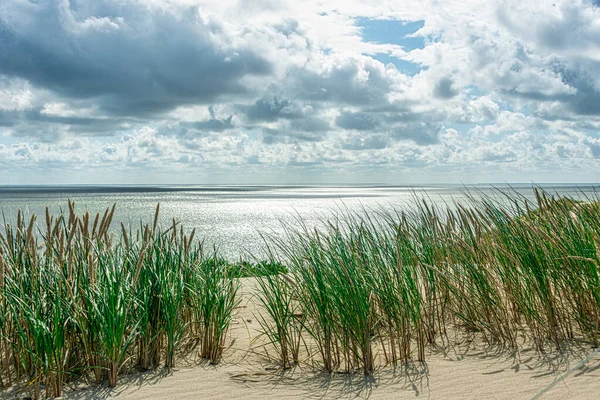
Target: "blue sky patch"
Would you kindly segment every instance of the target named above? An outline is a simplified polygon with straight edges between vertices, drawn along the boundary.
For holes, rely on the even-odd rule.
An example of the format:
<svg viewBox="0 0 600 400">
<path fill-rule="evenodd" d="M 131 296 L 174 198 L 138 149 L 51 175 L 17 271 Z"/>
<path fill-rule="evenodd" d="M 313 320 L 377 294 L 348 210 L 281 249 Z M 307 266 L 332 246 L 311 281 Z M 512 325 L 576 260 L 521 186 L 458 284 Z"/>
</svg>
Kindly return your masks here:
<svg viewBox="0 0 600 400">
<path fill-rule="evenodd" d="M 362 35 L 364 42 L 371 42 L 387 44 L 395 44 L 401 46 L 407 51 L 415 49 L 421 49 L 425 47 L 425 41 L 423 37 L 408 37 L 424 26 L 424 21 L 408 22 L 404 22 L 396 20 L 382 20 L 363 18 L 358 18 L 355 24 L 361 28 Z"/>
<path fill-rule="evenodd" d="M 365 42 L 370 42 L 384 44 L 392 44 L 401 46 L 407 51 L 417 49 L 421 49 L 425 47 L 425 41 L 423 37 L 408 37 L 424 26 L 424 21 L 406 22 L 395 20 L 383 20 L 364 18 L 358 18 L 355 23 L 361 30 L 362 37 Z M 407 75 L 413 76 L 420 72 L 422 69 L 419 65 L 403 60 L 397 58 L 385 53 L 380 53 L 371 56 L 375 59 L 385 64 L 391 63 L 395 65 L 398 70 Z"/>
<path fill-rule="evenodd" d="M 394 64 L 397 69 L 401 72 L 406 75 L 413 76 L 420 72 L 423 68 L 419 65 L 409 61 L 403 60 L 385 53 L 379 53 L 370 56 L 386 65 L 390 63 Z"/>
</svg>

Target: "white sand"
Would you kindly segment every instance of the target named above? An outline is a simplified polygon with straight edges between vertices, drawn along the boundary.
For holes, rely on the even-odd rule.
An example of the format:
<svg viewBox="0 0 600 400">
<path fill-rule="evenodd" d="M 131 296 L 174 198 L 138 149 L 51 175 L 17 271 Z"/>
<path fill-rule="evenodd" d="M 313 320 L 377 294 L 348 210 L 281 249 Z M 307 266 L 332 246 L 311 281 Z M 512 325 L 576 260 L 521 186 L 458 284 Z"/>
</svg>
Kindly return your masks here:
<svg viewBox="0 0 600 400">
<path fill-rule="evenodd" d="M 360 375 L 328 374 L 318 373 L 305 366 L 282 374 L 266 360 L 259 344 L 251 341 L 257 335 L 258 324 L 253 316 L 254 306 L 250 294 L 253 281 L 245 280 L 243 289 L 244 301 L 231 331 L 231 348 L 227 350 L 221 364 L 214 366 L 191 362 L 184 363 L 169 374 L 162 372 L 139 373 L 121 377 L 117 388 L 111 390 L 104 386 L 66 392 L 65 399 L 121 398 L 126 399 L 194 399 L 204 398 L 219 399 L 243 398 L 247 399 L 322 398 L 331 399 L 344 398 L 401 399 L 405 398 L 458 399 L 526 399 L 535 397 L 553 399 L 600 399 L 600 352 L 592 354 L 587 362 L 580 365 L 580 361 L 593 352 L 591 348 L 565 358 L 543 360 L 531 350 L 522 350 L 518 356 L 484 350 L 485 348 L 465 345 L 446 354 L 429 350 L 426 364 L 416 364 L 393 371 L 391 367 L 382 368 L 371 379 Z"/>
</svg>

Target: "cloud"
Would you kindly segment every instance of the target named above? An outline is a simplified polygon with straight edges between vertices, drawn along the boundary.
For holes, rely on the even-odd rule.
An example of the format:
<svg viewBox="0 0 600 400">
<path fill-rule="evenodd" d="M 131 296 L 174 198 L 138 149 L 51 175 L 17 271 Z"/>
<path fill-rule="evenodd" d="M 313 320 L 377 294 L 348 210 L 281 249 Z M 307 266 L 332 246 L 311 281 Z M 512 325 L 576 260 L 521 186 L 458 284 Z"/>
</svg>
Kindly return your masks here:
<svg viewBox="0 0 600 400">
<path fill-rule="evenodd" d="M 201 131 L 222 132 L 222 131 L 234 128 L 232 121 L 233 119 L 233 115 L 225 119 L 220 119 L 212 118 L 208 120 L 202 121 L 182 123 L 179 125 L 187 126 L 191 128 L 196 129 Z"/>
<path fill-rule="evenodd" d="M 353 133 L 345 137 L 341 147 L 346 150 L 374 150 L 385 149 L 389 144 L 390 140 L 389 135 L 380 134 L 374 135 L 367 135 L 363 133 Z"/>
<path fill-rule="evenodd" d="M 420 122 L 421 123 L 412 123 L 396 129 L 392 132 L 392 137 L 397 140 L 411 140 L 420 145 L 430 145 L 438 142 L 440 133 L 443 127 L 441 124 L 437 124 Z"/>
<path fill-rule="evenodd" d="M 267 75 L 271 69 L 269 62 L 258 54 L 236 42 L 234 34 L 198 8 L 186 7 L 158 10 L 141 2 L 100 1 L 93 5 L 82 2 L 57 1 L 43 0 L 35 3 L 22 1 L 4 3 L 0 19 L 1 50 L 0 55 L 0 73 L 10 77 L 17 77 L 70 99 L 91 99 L 106 113 L 117 115 L 134 115 L 162 112 L 183 104 L 209 103 L 225 95 L 243 93 L 249 90 L 240 82 L 246 75 Z M 89 16 L 90 12 L 102 12 L 97 16 Z"/>
<path fill-rule="evenodd" d="M 287 99 L 283 99 L 275 96 L 259 99 L 253 104 L 245 109 L 246 116 L 249 121 L 275 121 L 281 118 L 294 119 L 302 117 L 303 113 L 299 106 Z"/>
<path fill-rule="evenodd" d="M 294 92 L 299 99 L 318 102 L 329 102 L 352 105 L 363 105 L 386 104 L 387 96 L 391 88 L 390 78 L 387 74 L 385 67 L 379 62 L 369 57 L 358 57 L 342 58 L 332 57 L 327 64 L 304 69 L 292 68 L 289 73 L 290 80 L 285 82 L 289 86 L 288 90 Z"/>
<path fill-rule="evenodd" d="M 332 0 L 238 2 L 234 0 L 102 0 L 94 2 L 79 0 L 17 0 L 0 4 L 0 169 L 5 180 L 28 182 L 51 170 L 58 179 L 69 180 L 71 171 L 80 171 L 79 179 L 153 180 L 171 173 L 181 182 L 225 179 L 311 181 L 322 174 L 331 178 L 360 176 L 362 180 L 401 183 L 405 179 L 469 181 L 470 176 L 503 181 L 512 176 L 554 176 L 558 179 L 594 178 L 600 161 L 600 8 L 595 0 L 484 1 L 480 0 L 435 2 Z"/>
<path fill-rule="evenodd" d="M 31 107 L 31 105 L 33 94 L 27 81 L 17 79 L 13 80 L 8 79 L 6 76 L 0 75 L 0 111 L 16 111 L 25 110 Z"/>
<path fill-rule="evenodd" d="M 375 120 L 370 114 L 361 112 L 342 112 L 336 119 L 336 125 L 341 128 L 345 129 L 362 130 L 373 130 L 377 128 L 379 124 L 379 121 Z"/>
<path fill-rule="evenodd" d="M 506 28 L 518 41 L 522 49 L 521 63 L 524 67 L 537 70 L 531 82 L 543 83 L 542 76 L 547 84 L 547 88 L 530 86 L 530 90 L 513 90 L 514 93 L 538 100 L 557 101 L 563 104 L 576 114 L 585 115 L 600 115 L 600 109 L 597 105 L 600 98 L 600 80 L 597 75 L 600 70 L 600 10 L 590 6 L 587 2 L 576 1 L 572 2 L 561 2 L 542 8 L 536 19 L 528 18 L 532 10 L 524 10 L 522 5 L 514 9 L 498 8 L 498 18 L 502 27 Z"/>
<path fill-rule="evenodd" d="M 434 91 L 435 96 L 442 99 L 450 99 L 458 94 L 458 90 L 453 87 L 454 83 L 452 79 L 445 77 L 442 78 L 435 84 Z"/>
</svg>

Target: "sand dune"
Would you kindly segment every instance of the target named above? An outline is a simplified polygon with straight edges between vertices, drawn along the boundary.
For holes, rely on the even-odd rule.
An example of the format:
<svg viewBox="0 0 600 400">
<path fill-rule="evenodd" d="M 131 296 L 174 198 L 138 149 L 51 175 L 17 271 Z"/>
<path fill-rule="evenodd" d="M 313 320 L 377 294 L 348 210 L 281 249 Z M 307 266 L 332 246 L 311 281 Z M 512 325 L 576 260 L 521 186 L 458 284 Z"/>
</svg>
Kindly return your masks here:
<svg viewBox="0 0 600 400">
<path fill-rule="evenodd" d="M 305 366 L 281 373 L 266 357 L 261 343 L 253 340 L 258 334 L 258 324 L 254 316 L 256 310 L 251 294 L 253 289 L 252 280 L 245 280 L 243 288 L 244 301 L 231 331 L 230 346 L 222 363 L 216 366 L 209 366 L 193 359 L 181 360 L 178 368 L 168 374 L 164 370 L 123 376 L 117 388 L 111 390 L 104 386 L 95 386 L 68 390 L 65 399 L 101 399 L 105 398 L 134 399 L 196 399 L 200 398 L 227 399 L 237 398 L 252 399 L 312 398 L 319 399 L 357 398 L 386 399 L 422 398 L 433 399 L 525 399 L 531 398 L 566 399 L 589 399 L 600 398 L 600 352 L 596 352 L 588 346 L 573 351 L 568 355 L 541 357 L 529 348 L 515 354 L 487 349 L 480 344 L 465 341 L 462 345 L 445 351 L 429 349 L 426 364 L 416 363 L 394 369 L 390 367 L 380 369 L 373 378 L 356 375 L 319 373 Z"/>
</svg>

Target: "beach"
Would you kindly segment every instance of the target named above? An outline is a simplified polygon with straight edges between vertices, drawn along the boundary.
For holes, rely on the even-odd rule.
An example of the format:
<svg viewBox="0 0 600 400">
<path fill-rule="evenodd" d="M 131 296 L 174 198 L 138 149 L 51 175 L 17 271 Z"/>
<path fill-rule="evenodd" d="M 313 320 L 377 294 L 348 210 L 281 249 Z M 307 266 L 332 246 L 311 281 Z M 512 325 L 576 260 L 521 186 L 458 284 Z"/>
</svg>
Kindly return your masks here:
<svg viewBox="0 0 600 400">
<path fill-rule="evenodd" d="M 190 358 L 170 373 L 163 370 L 123 375 L 118 387 L 111 389 L 105 385 L 87 387 L 81 384 L 76 390 L 66 390 L 65 399 L 97 399 L 101 398 L 136 399 L 196 399 L 200 397 L 215 399 L 273 399 L 290 398 L 335 399 L 450 399 L 592 399 L 597 397 L 600 374 L 600 354 L 588 346 L 573 350 L 572 354 L 549 354 L 546 359 L 531 349 L 523 349 L 517 354 L 490 348 L 474 342 L 450 349 L 428 350 L 426 363 L 412 363 L 396 367 L 383 367 L 370 377 L 364 377 L 360 372 L 355 374 L 329 374 L 316 372 L 305 366 L 283 372 L 266 357 L 260 341 L 255 341 L 260 334 L 255 316 L 256 306 L 253 297 L 255 289 L 254 279 L 245 277 L 242 288 L 243 300 L 232 327 L 222 362 L 215 366 Z M 591 354 L 589 360 L 582 362 Z"/>
<path fill-rule="evenodd" d="M 202 399 L 600 399 L 600 0 L 369 0 L 0 0 L 0 400 Z"/>
<path fill-rule="evenodd" d="M 175 217 L 169 226 L 161 215 L 163 203 L 136 224 L 116 220 L 118 203 L 94 215 L 95 208 L 78 209 L 74 201 L 67 201 L 67 212 L 37 218 L 35 206 L 6 219 L 0 239 L 1 296 L 3 309 L 0 366 L 4 398 L 196 398 L 200 395 L 216 398 L 593 398 L 597 390 L 600 367 L 598 344 L 598 218 L 599 200 L 592 187 L 587 202 L 567 193 L 562 198 L 535 188 L 526 196 L 513 191 L 476 192 L 478 197 L 452 191 L 437 203 L 431 200 L 404 199 L 404 208 L 365 208 L 360 202 L 366 198 L 387 199 L 381 192 L 391 189 L 353 188 L 347 194 L 353 205 L 331 211 L 329 219 L 305 204 L 301 214 L 280 222 L 283 230 L 260 238 L 271 248 L 270 259 L 230 261 L 232 254 L 206 251 L 203 234 L 195 234 L 202 216 L 191 219 L 193 230 L 184 229 Z M 266 198 L 282 209 L 294 200 L 328 203 L 316 194 L 299 195 L 304 189 L 276 189 L 230 190 L 207 202 L 218 210 L 221 203 L 238 210 L 227 217 L 250 227 L 265 210 L 243 206 Z M 226 223 L 214 238 L 230 236 L 238 250 L 244 246 L 231 232 L 236 224 Z M 185 218 L 186 202 L 166 201 L 168 219 L 174 211 Z M 86 199 L 101 205 L 112 192 L 92 190 Z M 47 188 L 23 203 L 40 205 L 52 195 Z M 3 195 L 17 202 L 26 194 L 14 190 Z M 195 206 L 193 190 L 186 208 Z M 218 220 L 204 229 L 218 230 Z M 447 201 L 462 194 L 460 203 Z"/>
</svg>

